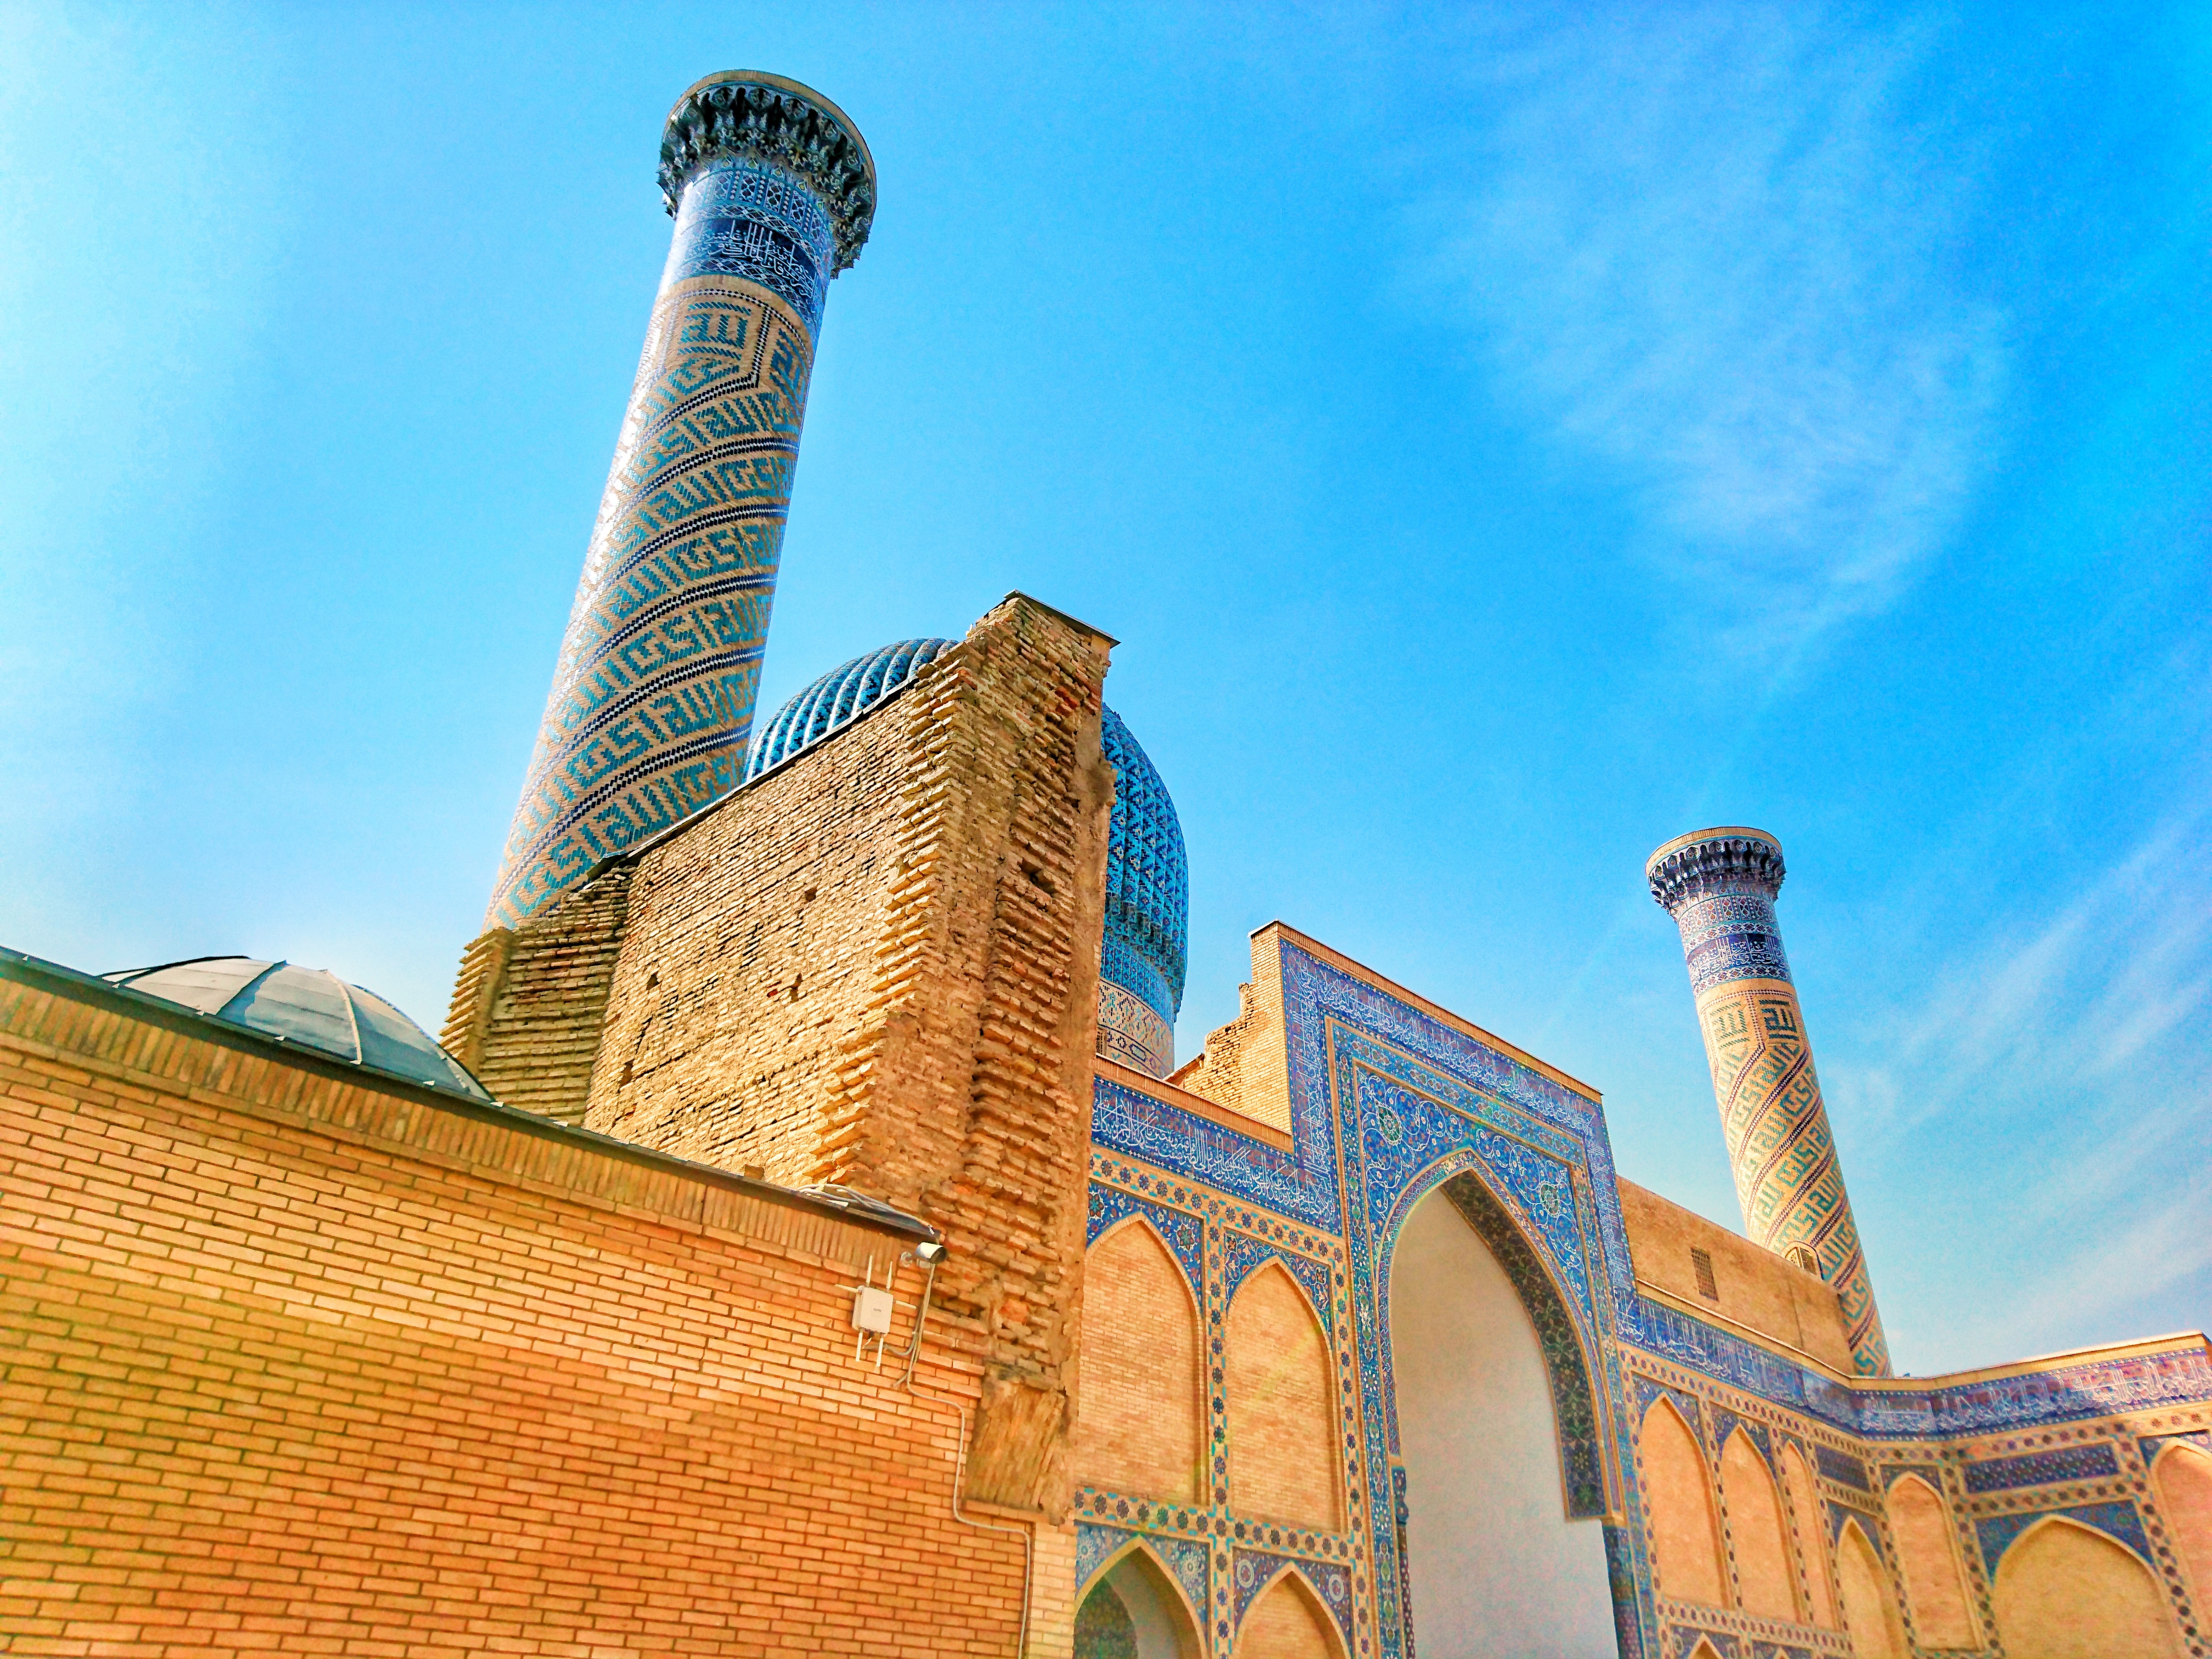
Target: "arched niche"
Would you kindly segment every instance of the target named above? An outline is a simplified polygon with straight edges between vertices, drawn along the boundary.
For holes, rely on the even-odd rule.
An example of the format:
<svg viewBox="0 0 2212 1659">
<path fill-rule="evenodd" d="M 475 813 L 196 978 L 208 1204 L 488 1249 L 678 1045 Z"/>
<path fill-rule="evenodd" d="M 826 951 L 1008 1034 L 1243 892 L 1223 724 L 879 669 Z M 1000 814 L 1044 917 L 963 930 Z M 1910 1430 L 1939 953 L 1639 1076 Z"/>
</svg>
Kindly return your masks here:
<svg viewBox="0 0 2212 1659">
<path fill-rule="evenodd" d="M 1466 1194 L 1474 1177 L 1463 1175 L 1441 1184 L 1413 1206 L 1396 1235 L 1389 1266 L 1388 1304 L 1396 1426 L 1406 1482 L 1406 1548 L 1413 1650 L 1425 1659 L 1613 1652 L 1616 1640 L 1601 1522 L 1571 1517 L 1563 1487 L 1553 1374 L 1525 1296 L 1528 1273 L 1542 1276 L 1525 1241 L 1519 1241 L 1517 1278 L 1468 1215 L 1486 1211 Z"/>
<path fill-rule="evenodd" d="M 1887 1496 L 1890 1525 L 1917 1638 L 1923 1648 L 1972 1649 L 1981 1645 L 1953 1534 L 1948 1506 L 1926 1480 L 1908 1474 L 1892 1485 Z"/>
<path fill-rule="evenodd" d="M 1203 1647 L 1194 1616 L 1178 1586 L 1156 1558 L 1140 1544 L 1132 1544 L 1091 1580 L 1079 1607 L 1074 1636 L 1073 1659 L 1202 1659 Z"/>
<path fill-rule="evenodd" d="M 1798 1448 L 1785 1444 L 1781 1457 L 1784 1485 L 1795 1524 L 1794 1528 L 1801 1553 L 1812 1622 L 1824 1629 L 1837 1630 L 1840 1623 L 1822 1513 L 1810 1469 Z"/>
<path fill-rule="evenodd" d="M 2051 1516 L 2029 1528 L 2007 1549 L 1996 1571 L 1992 1600 L 1998 1634 L 2008 1659 L 2180 1659 L 2184 1652 L 2166 1595 L 2140 1557 L 2111 1537 L 2063 1516 Z"/>
<path fill-rule="evenodd" d="M 1227 1320 L 1225 1382 L 1231 1504 L 1241 1515 L 1328 1532 L 1343 1529 L 1342 1465 L 1334 1367 L 1321 1318 L 1300 1286 L 1281 1263 L 1271 1261 L 1246 1277 L 1231 1300 Z"/>
<path fill-rule="evenodd" d="M 2160 1506 L 2191 1581 L 2201 1619 L 2212 1615 L 2212 1455 L 2185 1443 L 2172 1443 L 2160 1452 L 2153 1466 L 2153 1480 Z"/>
<path fill-rule="evenodd" d="M 1744 1611 L 1760 1617 L 1790 1622 L 1798 1620 L 1796 1579 L 1778 1487 L 1748 1429 L 1740 1425 L 1730 1431 L 1721 1458 L 1720 1481 L 1728 1532 L 1733 1546 L 1740 1603 Z"/>
<path fill-rule="evenodd" d="M 1836 1542 L 1837 1573 L 1843 1615 L 1854 1659 L 1908 1659 L 1909 1650 L 1894 1597 L 1890 1589 L 1879 1554 L 1855 1518 L 1844 1522 Z"/>
<path fill-rule="evenodd" d="M 1073 1472 L 1079 1482 L 1133 1496 L 1190 1504 L 1200 1497 L 1204 1433 L 1199 1312 L 1186 1276 L 1164 1241 L 1141 1215 L 1127 1218 L 1099 1238 L 1086 1253 L 1081 1328 L 1080 1377 L 1072 1449 Z"/>
<path fill-rule="evenodd" d="M 1717 1607 L 1727 1606 L 1726 1576 L 1710 1471 L 1693 1431 L 1670 1399 L 1662 1396 L 1650 1403 L 1641 1425 L 1638 1445 L 1644 1527 L 1658 1593 L 1670 1600 Z"/>
<path fill-rule="evenodd" d="M 1248 1609 L 1237 1630 L 1234 1650 L 1237 1659 L 1345 1659 L 1345 1649 L 1333 1617 L 1304 1577 L 1292 1568 L 1279 1574 Z"/>
</svg>

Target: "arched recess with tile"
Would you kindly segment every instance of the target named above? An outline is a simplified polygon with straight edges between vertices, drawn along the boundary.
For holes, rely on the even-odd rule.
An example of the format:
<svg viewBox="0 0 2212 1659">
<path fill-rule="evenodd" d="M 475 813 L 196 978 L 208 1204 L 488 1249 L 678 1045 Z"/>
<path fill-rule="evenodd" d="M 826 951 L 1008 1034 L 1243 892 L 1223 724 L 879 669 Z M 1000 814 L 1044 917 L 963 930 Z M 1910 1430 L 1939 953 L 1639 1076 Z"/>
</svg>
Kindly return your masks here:
<svg viewBox="0 0 2212 1659">
<path fill-rule="evenodd" d="M 1424 1659 L 1613 1651 L 1616 1642 L 1601 1519 L 1576 1517 L 1561 1459 L 1559 1413 L 1538 1318 L 1563 1331 L 1569 1317 L 1525 1239 L 1521 1237 L 1470 1171 L 1444 1180 L 1413 1206 L 1398 1231 L 1389 1266 L 1388 1297 L 1396 1428 L 1406 1480 L 1406 1547 L 1414 1651 Z M 1554 1305 L 1532 1314 L 1527 1297 L 1550 1295 Z M 1585 1399 L 1575 1413 L 1583 1421 L 1595 1408 Z M 1516 1260 L 1502 1262 L 1493 1236 Z M 1570 1386 L 1587 1389 L 1584 1371 Z"/>
<path fill-rule="evenodd" d="M 2167 1595 L 2145 1564 L 2133 1552 L 2107 1535 L 2060 1516 L 2041 1519 L 2010 1545 L 1996 1571 L 1993 1602 L 1998 1635 L 2008 1659 L 2181 1659 L 2184 1653 Z"/>
<path fill-rule="evenodd" d="M 1890 1522 L 1916 1638 L 1923 1648 L 1970 1649 L 1981 1646 L 1948 1508 L 1939 1493 L 1922 1477 L 1907 1474 L 1891 1486 L 1887 1498 Z"/>
<path fill-rule="evenodd" d="M 1909 1650 L 1898 1607 L 1878 1553 L 1856 1518 L 1844 1521 L 1836 1544 L 1837 1574 L 1843 1614 L 1854 1659 L 1908 1659 Z"/>
<path fill-rule="evenodd" d="M 1345 1650 L 1334 1620 L 1323 1603 L 1302 1575 L 1293 1570 L 1282 1572 L 1250 1607 L 1238 1628 L 1234 1646 L 1235 1659 L 1345 1659 Z"/>
<path fill-rule="evenodd" d="M 1279 1262 L 1270 1261 L 1252 1273 L 1237 1290 L 1228 1311 L 1225 1375 L 1231 1504 L 1242 1515 L 1329 1533 L 1343 1528 L 1342 1467 L 1334 1370 L 1320 1316 L 1292 1277 Z"/>
<path fill-rule="evenodd" d="M 1142 1545 L 1132 1545 L 1091 1580 L 1077 1613 L 1073 1659 L 1202 1659 L 1204 1650 L 1194 1614 L 1170 1575 Z"/>
<path fill-rule="evenodd" d="M 1810 1469 L 1795 1444 L 1784 1446 L 1780 1461 L 1803 1571 L 1811 1622 L 1826 1630 L 1840 1628 L 1832 1565 L 1827 1547 L 1827 1534 Z"/>
<path fill-rule="evenodd" d="M 1639 1437 L 1639 1462 L 1646 1531 L 1658 1594 L 1671 1600 L 1719 1607 L 1728 1604 L 1718 1518 L 1713 1503 L 1711 1473 L 1693 1431 L 1670 1399 L 1656 1399 L 1644 1413 Z"/>
<path fill-rule="evenodd" d="M 1740 1425 L 1729 1432 L 1721 1459 L 1720 1480 L 1726 1522 L 1734 1553 L 1740 1603 L 1744 1611 L 1760 1617 L 1790 1622 L 1798 1621 L 1796 1578 L 1778 1486 L 1748 1428 Z"/>
<path fill-rule="evenodd" d="M 1081 1331 L 1079 1394 L 1073 1439 L 1073 1466 L 1077 1482 L 1127 1494 L 1188 1504 L 1200 1496 L 1204 1423 L 1198 1310 L 1189 1282 L 1164 1240 L 1142 1216 L 1125 1219 L 1093 1243 L 1086 1256 Z"/>
<path fill-rule="evenodd" d="M 2172 1535 L 2190 1579 L 2201 1620 L 2212 1614 L 2212 1455 L 2185 1443 L 2170 1444 L 2160 1452 L 2153 1466 L 2154 1484 L 2168 1531 Z"/>
</svg>

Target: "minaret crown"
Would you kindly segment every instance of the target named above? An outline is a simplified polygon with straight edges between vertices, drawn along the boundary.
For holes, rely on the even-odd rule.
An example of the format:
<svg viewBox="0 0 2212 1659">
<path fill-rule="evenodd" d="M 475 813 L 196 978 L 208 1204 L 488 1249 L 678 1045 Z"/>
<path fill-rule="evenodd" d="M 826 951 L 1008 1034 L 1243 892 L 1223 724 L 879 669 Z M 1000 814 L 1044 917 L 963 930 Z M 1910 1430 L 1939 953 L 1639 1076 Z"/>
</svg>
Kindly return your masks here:
<svg viewBox="0 0 2212 1659">
<path fill-rule="evenodd" d="M 1718 893 L 1759 894 L 1771 902 L 1787 874 L 1778 840 L 1765 832 L 1744 827 L 1723 827 L 1698 831 L 1668 842 L 1650 856 L 1644 871 L 1654 900 L 1671 914 L 1687 899 Z"/>
<path fill-rule="evenodd" d="M 787 169 L 818 194 L 831 216 L 836 251 L 833 275 L 851 267 L 869 235 L 876 202 L 876 173 L 869 149 L 850 118 L 822 94 L 791 79 L 760 72 L 736 70 L 707 76 L 678 98 L 665 124 L 658 177 L 669 215 L 678 213 L 685 182 L 701 164 L 720 157 L 758 158 Z"/>
</svg>

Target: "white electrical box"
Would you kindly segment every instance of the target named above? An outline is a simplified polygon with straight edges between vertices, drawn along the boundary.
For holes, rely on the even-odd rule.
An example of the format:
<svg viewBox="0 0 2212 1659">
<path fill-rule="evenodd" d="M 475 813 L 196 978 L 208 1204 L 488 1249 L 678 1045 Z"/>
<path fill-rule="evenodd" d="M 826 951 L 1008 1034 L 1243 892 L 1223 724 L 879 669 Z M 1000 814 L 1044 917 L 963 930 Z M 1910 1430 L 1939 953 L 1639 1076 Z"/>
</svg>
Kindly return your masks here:
<svg viewBox="0 0 2212 1659">
<path fill-rule="evenodd" d="M 890 1291 L 885 1288 L 862 1286 L 855 1290 L 852 1316 L 853 1328 L 858 1332 L 882 1336 L 890 1330 L 894 1303 Z"/>
</svg>

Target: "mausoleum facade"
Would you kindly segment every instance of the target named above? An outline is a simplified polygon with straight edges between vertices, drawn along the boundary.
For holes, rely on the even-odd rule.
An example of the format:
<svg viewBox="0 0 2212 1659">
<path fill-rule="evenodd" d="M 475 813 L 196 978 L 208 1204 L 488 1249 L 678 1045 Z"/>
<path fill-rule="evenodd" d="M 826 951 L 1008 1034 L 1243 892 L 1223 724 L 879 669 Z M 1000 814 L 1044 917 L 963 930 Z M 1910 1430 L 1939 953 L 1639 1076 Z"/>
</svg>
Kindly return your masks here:
<svg viewBox="0 0 2212 1659">
<path fill-rule="evenodd" d="M 795 82 L 736 72 L 698 82 L 670 114 L 659 172 L 674 240 L 540 733 L 483 931 L 466 948 L 439 1043 L 360 987 L 276 962 L 227 957 L 98 976 L 0 953 L 9 1405 L 0 1424 L 13 1565 L 0 1626 L 17 1653 L 1021 1654 L 1092 1659 L 1402 1659 L 1554 1654 L 1645 1659 L 2180 1659 L 2212 1654 L 2212 1352 L 2189 1333 L 1928 1379 L 1895 1376 L 1778 920 L 1784 851 L 1766 830 L 1722 825 L 1661 844 L 1644 878 L 1680 933 L 1745 1229 L 1697 1217 L 1617 1171 L 1598 1090 L 1284 922 L 1255 932 L 1237 1015 L 1178 1062 L 1192 874 L 1169 784 L 1106 700 L 1114 639 L 1033 597 L 1011 593 L 958 639 L 907 638 L 830 670 L 762 720 L 754 708 L 813 356 L 832 278 L 857 258 L 873 221 L 875 162 L 849 117 Z"/>
</svg>

